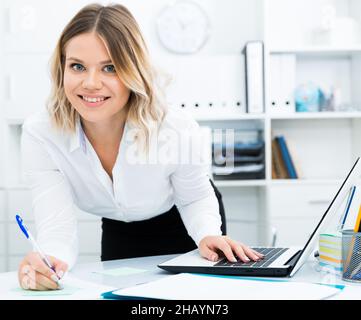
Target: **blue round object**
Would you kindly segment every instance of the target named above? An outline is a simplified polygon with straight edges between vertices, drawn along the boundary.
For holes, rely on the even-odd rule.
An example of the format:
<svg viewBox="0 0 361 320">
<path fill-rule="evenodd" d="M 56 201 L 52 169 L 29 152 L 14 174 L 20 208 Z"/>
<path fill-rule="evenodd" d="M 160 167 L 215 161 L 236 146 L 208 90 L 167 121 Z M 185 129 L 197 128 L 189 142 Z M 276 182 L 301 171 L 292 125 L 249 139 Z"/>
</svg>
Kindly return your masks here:
<svg viewBox="0 0 361 320">
<path fill-rule="evenodd" d="M 319 111 L 320 101 L 321 97 L 319 88 L 315 85 L 312 83 L 306 83 L 308 84 L 303 84 L 299 86 L 295 89 L 295 97 L 296 111 L 299 112 L 317 112 Z"/>
</svg>

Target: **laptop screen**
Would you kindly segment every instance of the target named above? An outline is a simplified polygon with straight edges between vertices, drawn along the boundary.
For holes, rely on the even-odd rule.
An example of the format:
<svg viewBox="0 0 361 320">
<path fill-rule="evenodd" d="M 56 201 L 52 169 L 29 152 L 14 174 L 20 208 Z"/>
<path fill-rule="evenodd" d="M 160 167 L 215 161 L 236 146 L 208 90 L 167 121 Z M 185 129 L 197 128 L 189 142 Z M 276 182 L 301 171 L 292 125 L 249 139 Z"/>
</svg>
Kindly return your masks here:
<svg viewBox="0 0 361 320">
<path fill-rule="evenodd" d="M 360 175 L 360 171 L 361 163 L 358 157 L 355 163 L 345 179 L 342 184 L 337 193 L 331 202 L 329 206 L 321 218 L 318 224 L 313 232 L 302 250 L 298 260 L 293 269 L 290 275 L 291 276 L 300 268 L 310 255 L 314 247 L 317 240 L 318 231 L 323 227 L 333 218 L 337 211 L 343 200 L 346 196 L 349 190 L 359 176 Z"/>
</svg>

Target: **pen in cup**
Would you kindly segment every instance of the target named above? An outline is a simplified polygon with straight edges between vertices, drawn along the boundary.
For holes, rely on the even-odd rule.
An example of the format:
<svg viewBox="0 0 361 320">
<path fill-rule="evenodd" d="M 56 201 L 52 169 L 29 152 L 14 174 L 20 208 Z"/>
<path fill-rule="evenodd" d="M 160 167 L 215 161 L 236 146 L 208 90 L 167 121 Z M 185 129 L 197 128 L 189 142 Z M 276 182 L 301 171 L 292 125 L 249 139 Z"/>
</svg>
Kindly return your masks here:
<svg viewBox="0 0 361 320">
<path fill-rule="evenodd" d="M 56 271 L 55 269 L 52 265 L 49 260 L 43 252 L 28 229 L 25 225 L 22 218 L 18 215 L 16 215 L 16 220 L 21 230 L 29 241 L 31 242 L 36 251 L 37 251 L 44 262 L 50 269 L 54 271 L 54 277 L 52 277 L 53 282 L 54 281 L 58 284 L 59 288 L 63 288 L 59 282 L 60 278 L 56 275 Z"/>
</svg>

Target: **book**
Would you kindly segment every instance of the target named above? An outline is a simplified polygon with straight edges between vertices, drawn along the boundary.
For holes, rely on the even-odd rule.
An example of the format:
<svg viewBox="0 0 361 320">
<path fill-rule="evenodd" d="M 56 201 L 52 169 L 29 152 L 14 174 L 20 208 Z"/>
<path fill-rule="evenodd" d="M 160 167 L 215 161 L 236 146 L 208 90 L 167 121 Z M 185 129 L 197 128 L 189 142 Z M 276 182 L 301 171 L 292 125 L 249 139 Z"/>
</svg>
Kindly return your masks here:
<svg viewBox="0 0 361 320">
<path fill-rule="evenodd" d="M 302 173 L 302 167 L 300 167 L 300 157 L 299 159 L 298 154 L 295 149 L 295 145 L 294 141 L 288 138 L 287 141 L 287 146 L 289 153 L 290 154 L 292 158 L 292 162 L 294 167 L 297 174 L 297 178 L 299 179 L 303 176 Z"/>
<path fill-rule="evenodd" d="M 274 150 L 274 143 L 272 140 L 272 179 L 278 179 L 280 175 L 280 171 L 279 170 L 276 166 L 277 159 L 276 158 Z"/>
<path fill-rule="evenodd" d="M 298 177 L 297 173 L 292 160 L 291 156 L 287 147 L 287 144 L 285 139 L 284 136 L 277 136 L 275 138 L 278 143 L 279 147 L 281 151 L 282 158 L 285 164 L 289 178 L 292 179 L 297 179 Z"/>
<path fill-rule="evenodd" d="M 276 179 L 287 179 L 289 178 L 286 167 L 281 154 L 281 151 L 277 142 L 275 138 L 272 141 L 272 166 L 274 166 L 275 167 Z"/>
<path fill-rule="evenodd" d="M 281 175 L 280 168 L 279 160 L 277 157 L 276 151 L 275 140 L 272 140 L 272 179 L 279 179 Z"/>
</svg>

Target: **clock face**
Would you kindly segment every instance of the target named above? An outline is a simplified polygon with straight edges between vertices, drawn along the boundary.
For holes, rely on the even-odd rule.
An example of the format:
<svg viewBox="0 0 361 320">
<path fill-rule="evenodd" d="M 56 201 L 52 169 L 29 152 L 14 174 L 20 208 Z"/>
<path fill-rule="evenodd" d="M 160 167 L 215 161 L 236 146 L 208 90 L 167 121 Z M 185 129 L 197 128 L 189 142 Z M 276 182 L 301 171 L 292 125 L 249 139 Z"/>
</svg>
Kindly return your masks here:
<svg viewBox="0 0 361 320">
<path fill-rule="evenodd" d="M 170 51 L 176 53 L 188 54 L 197 52 L 202 48 L 208 38 L 209 30 L 209 21 L 207 15 L 199 5 L 191 1 L 179 1 L 174 4 L 167 7 L 161 12 L 157 20 L 157 33 L 162 44 Z"/>
</svg>

